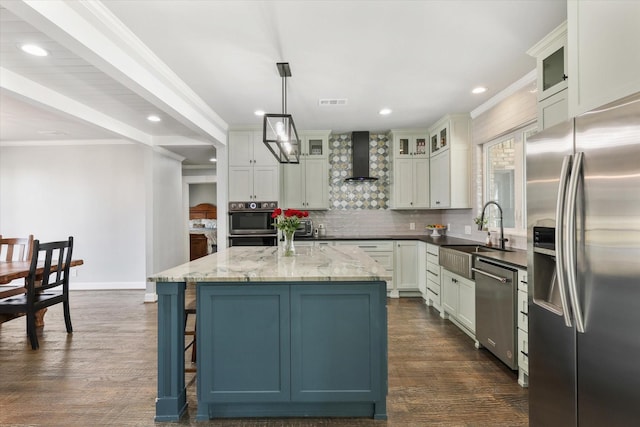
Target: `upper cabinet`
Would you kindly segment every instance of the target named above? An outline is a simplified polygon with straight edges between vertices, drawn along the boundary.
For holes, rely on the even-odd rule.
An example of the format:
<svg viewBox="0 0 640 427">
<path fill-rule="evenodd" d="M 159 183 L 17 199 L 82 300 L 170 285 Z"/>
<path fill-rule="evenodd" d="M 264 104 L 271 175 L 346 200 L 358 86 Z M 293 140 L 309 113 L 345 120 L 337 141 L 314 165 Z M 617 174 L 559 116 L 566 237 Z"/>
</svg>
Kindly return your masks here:
<svg viewBox="0 0 640 427">
<path fill-rule="evenodd" d="M 427 143 L 428 135 L 426 130 L 402 131 L 393 130 L 391 134 L 393 141 L 393 158 L 428 158 L 429 156 L 427 148 Z"/>
<path fill-rule="evenodd" d="M 426 144 L 428 137 L 427 129 L 423 130 L 392 130 L 389 136 L 391 142 L 393 155 L 390 164 L 391 168 L 390 205 L 392 209 L 429 209 L 429 156 Z"/>
<path fill-rule="evenodd" d="M 568 94 L 569 78 L 567 74 L 568 64 L 567 29 L 567 23 L 564 22 L 526 52 L 536 58 L 538 111 L 538 130 L 543 130 L 568 119 Z"/>
<path fill-rule="evenodd" d="M 430 139 L 433 145 L 434 137 L 440 142 L 439 148 L 432 152 L 430 159 L 430 197 L 429 204 L 432 209 L 438 209 L 471 208 L 470 190 L 471 168 L 471 119 L 469 114 L 464 114 L 450 114 L 441 119 L 429 129 Z"/>
<path fill-rule="evenodd" d="M 528 54 L 536 58 L 538 100 L 540 101 L 562 90 L 566 89 L 568 85 L 567 66 L 567 22 L 564 22 L 527 51 Z"/>
<path fill-rule="evenodd" d="M 301 155 L 299 164 L 282 164 L 282 196 L 281 206 L 286 208 L 313 209 L 321 210 L 329 208 L 329 175 L 328 152 L 328 142 L 330 131 L 304 131 L 299 134 L 301 141 Z"/>
<path fill-rule="evenodd" d="M 568 33 L 568 67 L 570 79 L 569 90 L 569 115 L 573 117 L 623 97 L 640 92 L 640 1 L 584 1 L 568 0 L 567 5 Z"/>
<path fill-rule="evenodd" d="M 229 201 L 277 201 L 279 197 L 279 163 L 263 143 L 261 131 L 230 131 L 229 136 L 229 147 L 228 151 L 229 167 Z"/>
</svg>

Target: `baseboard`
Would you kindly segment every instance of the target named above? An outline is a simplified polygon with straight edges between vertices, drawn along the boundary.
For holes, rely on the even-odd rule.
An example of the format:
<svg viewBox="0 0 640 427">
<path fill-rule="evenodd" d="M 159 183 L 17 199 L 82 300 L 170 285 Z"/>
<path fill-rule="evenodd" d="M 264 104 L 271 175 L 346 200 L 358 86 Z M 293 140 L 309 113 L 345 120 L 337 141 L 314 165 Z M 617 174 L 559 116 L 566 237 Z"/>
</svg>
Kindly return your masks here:
<svg viewBox="0 0 640 427">
<path fill-rule="evenodd" d="M 69 286 L 69 290 L 134 290 L 142 290 L 146 289 L 146 282 L 71 282 Z"/>
</svg>

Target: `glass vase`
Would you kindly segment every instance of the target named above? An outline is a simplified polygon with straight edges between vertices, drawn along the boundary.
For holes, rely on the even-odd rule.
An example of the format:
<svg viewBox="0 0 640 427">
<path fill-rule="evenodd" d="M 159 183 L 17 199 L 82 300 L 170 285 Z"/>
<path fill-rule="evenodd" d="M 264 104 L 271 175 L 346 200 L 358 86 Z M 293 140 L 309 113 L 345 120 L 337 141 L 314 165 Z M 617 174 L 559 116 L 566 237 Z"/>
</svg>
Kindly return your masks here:
<svg viewBox="0 0 640 427">
<path fill-rule="evenodd" d="M 295 255 L 294 236 L 294 231 L 287 231 L 285 232 L 284 233 L 284 238 L 283 255 L 288 257 L 293 256 Z"/>
</svg>

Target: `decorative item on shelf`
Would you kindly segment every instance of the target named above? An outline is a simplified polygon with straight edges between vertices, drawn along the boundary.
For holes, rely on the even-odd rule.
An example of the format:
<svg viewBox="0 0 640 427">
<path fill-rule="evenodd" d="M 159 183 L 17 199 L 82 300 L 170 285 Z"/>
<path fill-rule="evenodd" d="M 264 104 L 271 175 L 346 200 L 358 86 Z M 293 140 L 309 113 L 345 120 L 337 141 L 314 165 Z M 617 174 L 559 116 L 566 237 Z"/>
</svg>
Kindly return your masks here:
<svg viewBox="0 0 640 427">
<path fill-rule="evenodd" d="M 280 163 L 289 163 L 298 164 L 300 153 L 300 141 L 292 116 L 287 111 L 286 78 L 291 76 L 291 72 L 289 63 L 276 63 L 282 82 L 282 113 L 278 114 L 268 113 L 263 115 L 263 142 Z"/>
<path fill-rule="evenodd" d="M 474 218 L 474 222 L 478 227 L 479 231 L 480 230 L 484 229 L 487 223 L 488 219 L 489 218 L 484 218 L 481 216 L 479 216 Z"/>
<path fill-rule="evenodd" d="M 431 236 L 433 237 L 437 237 L 441 236 L 440 232 L 444 232 L 447 228 L 447 226 L 442 224 L 431 224 L 424 227 L 428 230 L 432 230 Z"/>
<path fill-rule="evenodd" d="M 308 211 L 302 211 L 289 208 L 283 211 L 282 209 L 276 208 L 271 215 L 271 218 L 275 220 L 274 225 L 280 230 L 281 230 L 284 236 L 283 255 L 286 256 L 291 256 L 295 255 L 294 236 L 296 230 L 300 224 L 300 219 L 308 217 Z"/>
</svg>

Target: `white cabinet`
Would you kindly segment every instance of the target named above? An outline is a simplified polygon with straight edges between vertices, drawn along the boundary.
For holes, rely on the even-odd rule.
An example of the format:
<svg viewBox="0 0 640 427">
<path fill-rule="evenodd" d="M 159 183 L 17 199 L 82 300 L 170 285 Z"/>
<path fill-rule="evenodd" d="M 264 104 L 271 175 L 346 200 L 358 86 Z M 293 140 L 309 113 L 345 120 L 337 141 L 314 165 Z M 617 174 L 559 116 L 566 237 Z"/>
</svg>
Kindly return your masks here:
<svg viewBox="0 0 640 427">
<path fill-rule="evenodd" d="M 448 317 L 466 333 L 470 336 L 475 339 L 475 282 L 443 268 L 441 270 L 442 298 L 442 306 L 441 317 L 445 318 Z"/>
<path fill-rule="evenodd" d="M 229 147 L 228 151 L 229 167 L 229 200 L 236 201 L 249 201 L 253 200 L 266 201 L 277 201 L 279 197 L 279 167 L 277 161 L 262 142 L 262 134 L 258 131 L 231 131 L 229 135 Z"/>
<path fill-rule="evenodd" d="M 429 208 L 429 156 L 426 145 L 427 139 L 427 130 L 402 131 L 394 130 L 389 135 L 392 147 L 390 198 L 390 205 L 392 209 L 422 209 Z"/>
<path fill-rule="evenodd" d="M 536 58 L 538 113 L 538 129 L 543 130 L 568 119 L 568 91 L 569 81 L 567 75 L 568 50 L 567 45 L 567 24 L 565 21 L 526 52 Z"/>
<path fill-rule="evenodd" d="M 529 351 L 528 346 L 528 294 L 527 271 L 518 269 L 518 298 L 517 296 L 518 305 L 516 314 L 517 316 L 517 336 L 518 342 L 517 346 L 518 356 L 518 383 L 523 387 L 528 386 L 528 355 Z"/>
<path fill-rule="evenodd" d="M 420 270 L 424 271 L 424 251 L 422 257 L 423 262 L 420 262 L 418 246 L 418 241 L 412 240 L 395 241 L 394 248 L 394 291 L 391 296 L 420 296 L 419 281 L 423 275 Z"/>
<path fill-rule="evenodd" d="M 392 130 L 390 134 L 393 150 L 391 155 L 395 158 L 429 158 L 429 154 L 427 148 L 427 144 L 428 134 L 426 129 L 421 130 Z"/>
<path fill-rule="evenodd" d="M 444 117 L 429 129 L 432 140 L 430 147 L 432 151 L 430 162 L 430 208 L 435 209 L 443 208 L 452 209 L 460 208 L 464 209 L 471 208 L 471 120 L 469 114 L 452 114 Z M 440 148 L 434 149 L 434 136 L 441 143 Z"/>
<path fill-rule="evenodd" d="M 392 279 L 394 275 L 394 241 L 358 240 L 340 240 L 335 242 L 336 245 L 352 245 L 360 247 L 364 251 L 372 258 L 381 264 Z M 392 293 L 394 289 L 394 282 L 393 279 L 387 281 L 387 292 Z M 395 295 L 396 298 L 399 295 Z"/>
<path fill-rule="evenodd" d="M 450 205 L 450 152 L 448 150 L 433 156 L 430 160 L 430 206 L 433 208 L 448 208 Z"/>
<path fill-rule="evenodd" d="M 538 129 L 543 130 L 565 121 L 568 119 L 568 90 L 563 90 L 539 102 L 538 103 L 538 112 L 537 116 L 538 120 Z"/>
<path fill-rule="evenodd" d="M 567 0 L 568 38 L 569 116 L 573 117 L 623 97 L 640 91 L 640 1 L 585 1 Z"/>
<path fill-rule="evenodd" d="M 282 192 L 283 196 L 281 206 L 289 208 L 308 209 L 329 209 L 329 180 L 328 145 L 329 131 L 316 132 L 301 132 L 301 155 L 299 164 L 282 164 Z"/>
<path fill-rule="evenodd" d="M 427 290 L 425 299 L 427 306 L 434 306 L 437 310 L 441 311 L 441 268 L 439 264 L 439 246 L 431 244 L 426 244 L 426 284 Z"/>
</svg>

